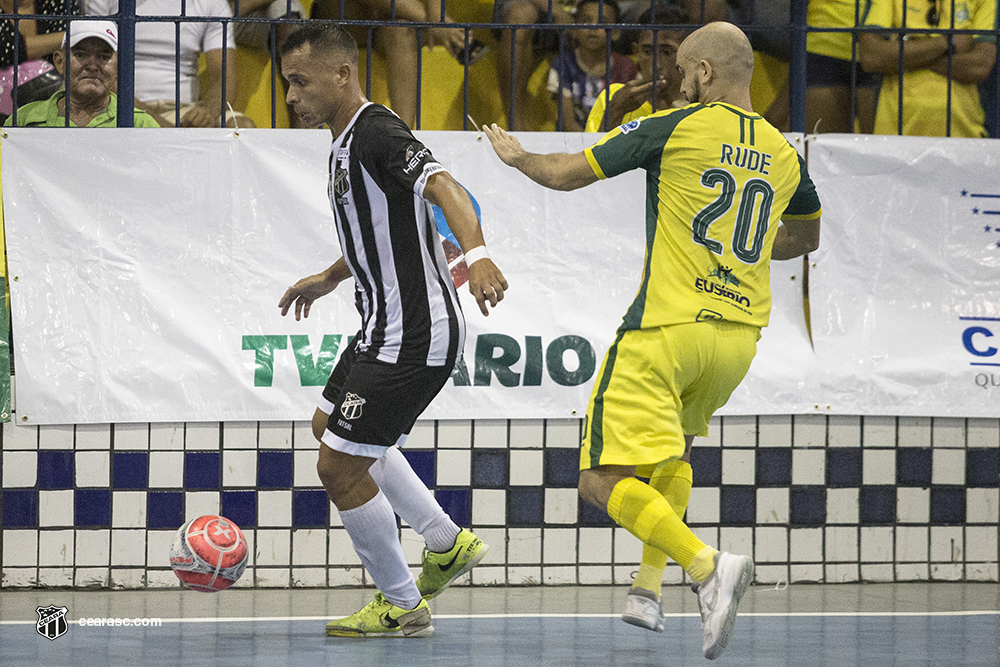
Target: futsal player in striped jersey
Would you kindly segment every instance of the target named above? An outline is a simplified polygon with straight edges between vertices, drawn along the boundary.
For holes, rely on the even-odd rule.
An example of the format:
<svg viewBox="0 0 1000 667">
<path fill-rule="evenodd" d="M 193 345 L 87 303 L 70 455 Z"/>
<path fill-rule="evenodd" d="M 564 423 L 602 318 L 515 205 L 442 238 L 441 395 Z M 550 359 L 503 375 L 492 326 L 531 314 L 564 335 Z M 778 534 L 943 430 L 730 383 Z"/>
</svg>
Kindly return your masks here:
<svg viewBox="0 0 1000 667">
<path fill-rule="evenodd" d="M 323 272 L 302 279 L 288 289 L 277 304 L 284 316 L 294 304 L 296 320 L 308 315 L 313 302 L 350 278 L 362 327 L 334 367 L 311 423 L 319 443 L 318 473 L 362 563 L 378 588 L 374 601 L 355 614 L 328 623 L 327 635 L 354 637 L 397 635 L 420 637 L 434 633 L 427 601 L 481 561 L 488 549 L 472 532 L 459 528 L 444 512 L 399 451 L 417 418 L 447 381 L 464 348 L 465 322 L 430 205 L 439 206 L 466 256 L 469 287 L 484 315 L 502 299 L 508 282 L 489 257 L 474 208 L 467 193 L 393 112 L 364 98 L 358 78 L 358 48 L 350 34 L 333 24 L 310 23 L 291 34 L 281 45 L 281 69 L 289 85 L 286 100 L 308 128 L 326 124 L 332 133 L 328 193 L 342 256 Z M 397 536 L 396 513 L 426 539 L 422 572 L 414 582 Z"/>
<path fill-rule="evenodd" d="M 695 583 L 704 631 L 703 655 L 711 660 L 723 654 L 735 621 L 738 603 L 753 579 L 752 558 L 720 552 L 702 542 L 682 521 L 691 486 L 690 449 L 695 436 L 707 436 L 709 421 L 746 375 L 770 312 L 769 261 L 798 257 L 819 247 L 821 206 L 802 159 L 782 135 L 752 110 L 749 90 L 754 56 L 746 35 L 734 25 L 717 21 L 695 31 L 678 48 L 677 63 L 687 107 L 659 112 L 614 129 L 593 146 L 577 154 L 532 154 L 498 126 L 483 127 L 500 159 L 545 187 L 569 191 L 640 167 L 647 172 L 645 235 L 647 241 L 641 283 L 598 374 L 588 407 L 581 453 L 579 489 L 582 499 L 606 510 L 610 517 L 645 542 L 643 565 L 629 595 L 626 612 L 636 623 L 652 629 L 663 628 L 658 594 L 667 555 L 677 561 Z"/>
</svg>

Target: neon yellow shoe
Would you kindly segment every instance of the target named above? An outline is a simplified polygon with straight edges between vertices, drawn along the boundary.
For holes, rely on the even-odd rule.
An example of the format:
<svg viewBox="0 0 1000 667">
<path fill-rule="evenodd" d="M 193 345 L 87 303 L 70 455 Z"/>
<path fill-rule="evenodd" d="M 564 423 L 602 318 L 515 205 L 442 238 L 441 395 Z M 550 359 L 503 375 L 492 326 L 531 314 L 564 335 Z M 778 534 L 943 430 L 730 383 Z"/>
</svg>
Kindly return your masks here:
<svg viewBox="0 0 1000 667">
<path fill-rule="evenodd" d="M 384 598 L 381 592 L 376 592 L 374 601 L 353 615 L 329 622 L 326 627 L 327 636 L 352 637 L 423 637 L 432 635 L 434 631 L 429 607 L 424 599 L 414 610 L 407 610 L 394 605 Z"/>
<path fill-rule="evenodd" d="M 460 577 L 476 566 L 484 557 L 490 549 L 475 534 L 466 529 L 462 529 L 456 539 L 456 544 L 450 551 L 443 553 L 430 552 L 425 547 L 422 558 L 422 571 L 415 583 L 424 600 L 432 599 L 452 585 Z"/>
</svg>

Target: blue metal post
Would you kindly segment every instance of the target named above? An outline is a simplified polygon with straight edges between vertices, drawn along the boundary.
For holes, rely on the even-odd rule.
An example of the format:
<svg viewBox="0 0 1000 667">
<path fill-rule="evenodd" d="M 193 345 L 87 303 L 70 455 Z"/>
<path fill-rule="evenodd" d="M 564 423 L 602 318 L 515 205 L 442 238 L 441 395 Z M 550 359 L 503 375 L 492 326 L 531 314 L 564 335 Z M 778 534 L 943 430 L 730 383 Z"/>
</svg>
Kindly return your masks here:
<svg viewBox="0 0 1000 667">
<path fill-rule="evenodd" d="M 118 27 L 118 87 L 117 110 L 118 127 L 134 127 L 134 81 L 136 0 L 119 0 Z"/>
<path fill-rule="evenodd" d="M 790 129 L 794 132 L 805 132 L 806 45 L 807 7 L 807 0 L 791 0 L 790 9 L 791 31 L 791 52 L 789 68 L 789 85 Z"/>
</svg>

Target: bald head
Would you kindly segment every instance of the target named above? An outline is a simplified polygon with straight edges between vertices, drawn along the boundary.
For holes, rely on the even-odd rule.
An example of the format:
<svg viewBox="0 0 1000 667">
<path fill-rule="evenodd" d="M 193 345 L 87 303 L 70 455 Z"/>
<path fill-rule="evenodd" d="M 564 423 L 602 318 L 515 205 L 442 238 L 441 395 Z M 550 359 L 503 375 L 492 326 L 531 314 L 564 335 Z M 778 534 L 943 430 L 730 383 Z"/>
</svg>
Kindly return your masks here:
<svg viewBox="0 0 1000 667">
<path fill-rule="evenodd" d="M 744 90 L 748 92 L 753 70 L 753 51 L 747 36 L 736 26 L 727 22 L 712 22 L 700 28 L 688 36 L 680 46 L 677 55 L 678 65 L 685 70 L 703 70 L 702 76 L 708 79 L 701 81 L 701 87 L 714 89 L 716 94 L 723 97 L 730 97 L 734 92 L 741 95 Z M 692 101 L 726 101 L 720 98 L 719 100 L 689 100 Z"/>
</svg>

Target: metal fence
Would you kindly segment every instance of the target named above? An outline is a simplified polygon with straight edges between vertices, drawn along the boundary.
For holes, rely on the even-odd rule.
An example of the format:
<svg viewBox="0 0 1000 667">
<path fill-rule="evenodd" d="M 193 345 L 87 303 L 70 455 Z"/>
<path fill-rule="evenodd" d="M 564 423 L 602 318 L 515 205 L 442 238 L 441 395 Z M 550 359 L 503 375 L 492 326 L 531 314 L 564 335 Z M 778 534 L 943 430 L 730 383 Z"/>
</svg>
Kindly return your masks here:
<svg viewBox="0 0 1000 667">
<path fill-rule="evenodd" d="M 807 24 L 808 0 L 727 0 L 727 16 L 747 31 L 753 41 L 775 37 L 787 44 L 788 90 L 788 131 L 814 131 L 806 127 L 807 35 L 822 33 L 853 33 L 851 62 L 859 62 L 858 38 L 869 32 L 897 38 L 899 71 L 906 71 L 904 48 L 909 38 L 933 34 L 944 35 L 948 41 L 947 96 L 944 108 L 948 137 L 952 126 L 952 87 L 955 83 L 955 40 L 966 36 L 995 41 L 1000 34 L 995 19 L 991 32 L 956 28 L 956 12 L 968 11 L 968 4 L 959 0 L 901 0 L 902 24 L 895 28 L 864 27 L 865 16 L 872 2 L 855 2 L 855 26 L 831 27 Z M 108 18 L 118 23 L 118 126 L 132 126 L 135 83 L 134 72 L 136 25 L 147 22 L 173 22 L 178 45 L 182 23 L 221 23 L 227 35 L 239 23 L 267 23 L 270 29 L 271 81 L 278 81 L 277 28 L 281 25 L 296 25 L 312 20 L 331 20 L 338 24 L 363 30 L 366 38 L 359 48 L 367 54 L 363 89 L 371 97 L 373 38 L 374 30 L 385 27 L 417 29 L 416 121 L 413 129 L 420 129 L 423 53 L 429 29 L 442 27 L 443 22 L 407 20 L 397 8 L 397 0 L 355 0 L 353 4 L 374 12 L 381 1 L 388 10 L 388 20 L 351 19 L 344 0 L 327 3 L 327 15 L 332 4 L 333 19 L 289 18 L 277 19 L 239 16 L 240 0 L 232 2 L 234 17 L 188 16 L 186 0 L 179 0 L 179 15 L 165 16 L 136 15 L 136 0 L 119 0 L 118 12 Z M 571 45 L 567 31 L 578 29 L 604 29 L 606 36 L 605 88 L 609 87 L 614 32 L 652 30 L 654 34 L 653 65 L 655 73 L 657 53 L 654 42 L 662 31 L 694 30 L 713 7 L 718 7 L 722 0 L 672 0 L 685 6 L 691 24 L 600 22 L 596 24 L 556 23 L 555 0 L 548 0 L 546 15 L 538 23 L 505 23 L 500 14 L 501 0 L 496 1 L 492 22 L 450 22 L 448 26 L 462 31 L 465 49 L 457 58 L 464 62 L 462 130 L 469 128 L 469 55 L 475 39 L 471 31 L 487 29 L 509 43 L 510 71 L 515 69 L 518 51 L 517 34 L 527 30 L 549 35 L 556 52 L 565 54 Z M 0 20 L 12 22 L 16 34 L 25 21 L 81 18 L 73 12 L 74 0 L 54 0 L 63 4 L 62 13 L 20 13 L 25 0 L 14 0 L 11 13 L 0 13 Z M 986 123 L 994 137 L 1000 125 L 1000 85 L 994 66 L 988 79 L 979 86 L 987 116 Z M 929 28 L 908 27 L 907 15 L 915 9 L 937 17 L 946 2 L 950 7 L 950 24 Z M 518 96 L 513 75 L 508 83 L 506 117 L 512 117 Z M 857 80 L 852 66 L 850 93 L 852 126 L 857 113 Z M 275 126 L 281 86 L 271 85 L 271 127 Z M 561 129 L 566 111 L 561 90 L 556 99 L 556 127 Z M 898 86 L 898 132 L 903 133 L 903 85 Z M 180 50 L 175 57 L 176 100 L 180 100 Z M 18 91 L 16 85 L 11 92 L 13 103 L 13 124 L 17 124 Z M 19 50 L 15 46 L 13 56 L 14 81 L 21 64 Z M 780 18 L 767 24 L 755 20 L 764 12 Z M 223 49 L 223 75 L 221 84 L 225 89 L 227 49 Z M 664 0 L 649 0 L 649 10 L 664 6 Z M 602 20 L 608 3 L 598 0 L 599 14 Z M 440 17 L 447 14 L 447 0 L 440 0 Z M 226 101 L 223 94 L 220 115 L 225 123 Z M 425 18 L 436 12 L 429 1 Z M 175 123 L 180 123 L 180 108 L 175 111 Z M 634 0 L 642 8 L 648 0 Z M 451 0 L 452 6 L 458 6 L 461 0 Z M 67 63 L 70 49 L 64 45 Z M 290 14 L 292 5 L 285 0 Z"/>
</svg>

